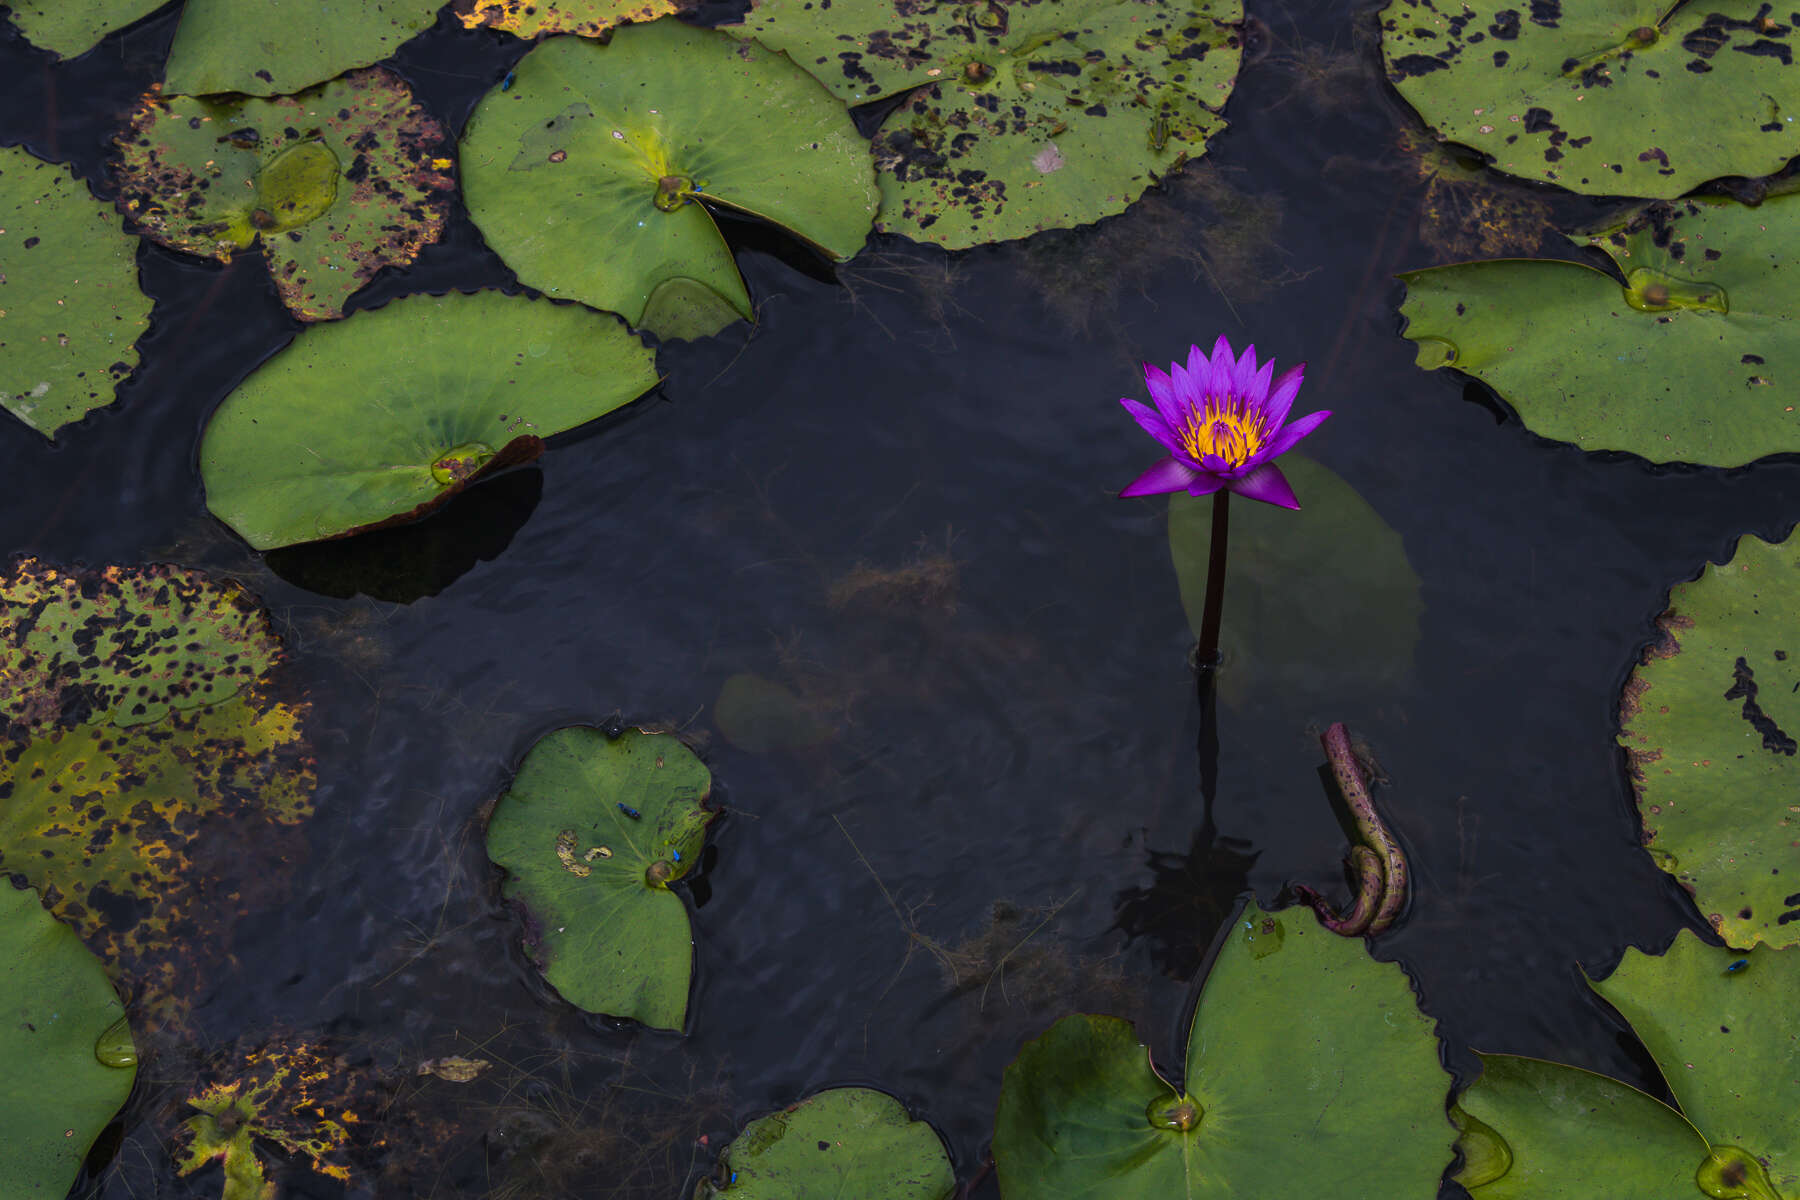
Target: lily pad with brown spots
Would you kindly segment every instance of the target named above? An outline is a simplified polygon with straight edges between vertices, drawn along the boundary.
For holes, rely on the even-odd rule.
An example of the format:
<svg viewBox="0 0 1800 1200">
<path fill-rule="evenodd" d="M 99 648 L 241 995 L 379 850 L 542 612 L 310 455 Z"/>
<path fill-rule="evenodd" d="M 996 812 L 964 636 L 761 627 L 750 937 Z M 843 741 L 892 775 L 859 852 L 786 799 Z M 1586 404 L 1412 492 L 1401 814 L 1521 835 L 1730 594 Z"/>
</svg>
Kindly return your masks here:
<svg viewBox="0 0 1800 1200">
<path fill-rule="evenodd" d="M 223 702 L 270 670 L 281 651 L 262 606 L 238 584 L 175 566 L 107 567 L 88 572 L 67 572 L 27 558 L 0 580 L 0 715 L 9 731 L 24 736 L 48 731 L 73 710 L 93 724 L 137 725 L 157 721 L 173 709 L 195 709 Z"/>
<path fill-rule="evenodd" d="M 1800 608 L 1800 537 L 1774 544 L 1746 535 L 1729 562 L 1705 565 L 1698 579 L 1674 585 L 1657 637 L 1624 685 L 1619 742 L 1627 750 L 1647 847 L 1657 863 L 1693 893 L 1700 910 L 1729 945 L 1800 946 L 1800 669 L 1800 634 L 1793 617 Z"/>
<path fill-rule="evenodd" d="M 1442 137 L 1483 153 L 1497 170 L 1587 194 L 1672 199 L 1713 178 L 1773 174 L 1800 151 L 1800 71 L 1794 13 L 1756 0 L 1692 0 L 1672 5 L 1662 0 L 1394 0 L 1381 13 L 1383 62 L 1396 89 Z"/>
<path fill-rule="evenodd" d="M 8 16 L 31 43 L 64 58 L 75 57 L 89 50 L 105 35 L 141 19 L 165 4 L 168 0 L 7 0 Z"/>
<path fill-rule="evenodd" d="M 186 0 L 165 71 L 165 89 L 172 93 L 197 96 L 224 93 L 264 96 L 285 96 L 389 57 L 407 40 L 431 27 L 442 0 L 260 0 Z"/>
<path fill-rule="evenodd" d="M 534 38 L 554 34 L 569 34 L 587 37 L 600 37 L 622 24 L 648 22 L 692 6 L 682 0 L 453 0 L 452 11 L 466 28 L 490 28 L 504 31 L 523 38 Z"/>
<path fill-rule="evenodd" d="M 136 258 L 138 239 L 122 231 L 117 212 L 97 200 L 67 168 L 44 162 L 21 149 L 0 148 L 0 364 L 0 405 L 46 437 L 114 399 L 116 386 L 138 363 L 137 340 L 147 327 L 152 304 L 139 288 Z"/>
<path fill-rule="evenodd" d="M 1205 152 L 1207 140 L 1226 127 L 1220 112 L 1232 90 L 1241 58 L 1240 0 L 984 0 L 972 4 L 945 0 L 756 0 L 743 24 L 729 30 L 787 53 L 851 105 L 919 89 L 886 119 L 872 142 L 883 194 L 878 228 L 956 249 L 1091 222 L 1122 211 L 1163 175 Z"/>
<path fill-rule="evenodd" d="M 1512 259 L 1461 264 L 1404 273 L 1406 337 L 1418 343 L 1417 364 L 1426 369 L 1452 367 L 1486 382 L 1538 435 L 1593 450 L 1629 451 L 1653 462 L 1677 461 L 1731 467 L 1774 454 L 1800 452 L 1800 294 L 1790 280 L 1800 276 L 1800 193 L 1771 196 L 1756 208 L 1713 196 L 1647 206 L 1608 228 L 1571 240 L 1609 255 L 1619 277 L 1580 262 Z"/>
<path fill-rule="evenodd" d="M 510 788 L 495 804 L 487 829 L 487 855 L 508 874 L 501 893 L 525 912 L 527 951 L 559 994 L 582 1009 L 678 1031 L 685 1025 L 693 949 L 691 926 L 684 902 L 670 887 L 696 867 L 716 810 L 707 806 L 712 777 L 705 766 L 675 735 L 628 729 L 616 737 L 594 728 L 576 725 L 545 734 L 527 753 Z"/>
<path fill-rule="evenodd" d="M 738 317 L 753 318 L 749 295 L 710 210 L 715 208 L 777 225 L 839 262 L 858 252 L 866 239 L 878 201 L 868 147 L 841 104 L 783 56 L 751 43 L 667 20 L 621 28 L 607 45 L 576 38 L 552 38 L 519 61 L 511 88 L 491 90 L 474 112 L 461 142 L 468 210 L 490 244 L 529 286 L 623 315 L 628 322 L 664 337 L 708 336 Z"/>
<path fill-rule="evenodd" d="M 245 380 L 216 410 L 203 435 L 199 456 L 210 509 L 259 550 L 324 539 L 413 520 L 484 477 L 541 454 L 544 439 L 613 411 L 648 391 L 657 381 L 652 353 L 615 318 L 572 305 L 483 291 L 472 295 L 410 296 L 338 323 L 312 327 Z"/>
<path fill-rule="evenodd" d="M 151 238 L 171 248 L 224 261 L 239 251 L 259 246 L 286 307 L 305 322 L 341 317 L 346 300 L 385 267 L 406 265 L 441 234 L 454 184 L 448 136 L 440 124 L 416 104 L 401 78 L 383 69 L 358 71 L 295 96 L 212 100 L 153 91 L 143 98 L 118 142 L 114 169 L 122 208 Z"/>
</svg>

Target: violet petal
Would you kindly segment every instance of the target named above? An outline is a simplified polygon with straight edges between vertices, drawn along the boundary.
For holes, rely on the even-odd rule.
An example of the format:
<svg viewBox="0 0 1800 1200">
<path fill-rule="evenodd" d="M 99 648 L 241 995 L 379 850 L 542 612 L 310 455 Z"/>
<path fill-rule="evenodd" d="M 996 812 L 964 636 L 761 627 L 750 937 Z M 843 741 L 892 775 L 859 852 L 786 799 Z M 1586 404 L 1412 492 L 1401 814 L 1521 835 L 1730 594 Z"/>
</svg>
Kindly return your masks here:
<svg viewBox="0 0 1800 1200">
<path fill-rule="evenodd" d="M 1184 490 L 1201 477 L 1201 473 L 1176 458 L 1171 457 L 1160 461 L 1146 471 L 1119 493 L 1122 498 Z"/>
<path fill-rule="evenodd" d="M 1211 355 L 1212 380 L 1216 390 L 1223 391 L 1231 377 L 1235 362 L 1231 347 L 1225 336 L 1221 335 L 1216 342 Z"/>
<path fill-rule="evenodd" d="M 1300 505 L 1291 487 L 1279 467 L 1272 463 L 1265 463 L 1242 478 L 1229 483 L 1231 490 L 1250 499 L 1261 501 L 1289 509 L 1298 509 Z"/>
<path fill-rule="evenodd" d="M 1173 382 L 1168 374 L 1146 362 L 1144 368 L 1145 384 L 1155 408 L 1172 430 L 1179 427 L 1185 415 L 1174 388 Z"/>
<path fill-rule="evenodd" d="M 1270 380 L 1273 372 L 1274 362 L 1271 358 L 1263 364 L 1250 382 L 1245 397 L 1251 406 L 1258 410 L 1266 410 L 1266 399 L 1269 393 Z"/>
<path fill-rule="evenodd" d="M 1137 401 L 1127 398 L 1121 398 L 1120 402 L 1145 431 L 1173 454 L 1179 454 L 1182 448 L 1179 438 L 1162 416 Z"/>
<path fill-rule="evenodd" d="M 1302 417 L 1281 429 L 1270 443 L 1261 457 L 1265 459 L 1271 459 L 1285 453 L 1301 440 L 1312 432 L 1331 414 L 1328 409 Z"/>
<path fill-rule="evenodd" d="M 1247 397 L 1256 371 L 1255 345 L 1251 342 L 1232 367 L 1231 392 L 1240 397 Z"/>
<path fill-rule="evenodd" d="M 1291 368 L 1275 381 L 1265 405 L 1265 412 L 1271 428 L 1279 428 L 1285 421 L 1304 378 L 1305 362 Z"/>
</svg>

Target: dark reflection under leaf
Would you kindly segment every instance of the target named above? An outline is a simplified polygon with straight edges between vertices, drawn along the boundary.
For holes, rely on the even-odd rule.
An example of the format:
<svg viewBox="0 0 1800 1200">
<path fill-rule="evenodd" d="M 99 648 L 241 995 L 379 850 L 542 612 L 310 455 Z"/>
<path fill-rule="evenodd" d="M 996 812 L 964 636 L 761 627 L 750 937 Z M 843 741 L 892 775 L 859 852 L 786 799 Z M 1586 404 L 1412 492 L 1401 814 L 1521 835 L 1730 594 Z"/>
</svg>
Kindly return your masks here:
<svg viewBox="0 0 1800 1200">
<path fill-rule="evenodd" d="M 1147 859 L 1154 878 L 1148 886 L 1127 888 L 1116 894 L 1114 926 L 1133 940 L 1146 939 L 1153 963 L 1166 974 L 1181 981 L 1191 980 L 1198 972 L 1219 927 L 1231 916 L 1240 895 L 1248 888 L 1249 871 L 1260 855 L 1245 838 L 1222 837 L 1210 820 L 1198 829 L 1186 854 L 1150 849 Z"/>
<path fill-rule="evenodd" d="M 291 584 L 334 598 L 346 599 L 360 593 L 381 601 L 404 604 L 440 593 L 477 564 L 498 558 L 531 515 L 542 497 L 543 477 L 540 467 L 509 472 L 456 495 L 443 509 L 418 522 L 344 538 L 274 549 L 264 556 L 269 569 Z"/>
</svg>

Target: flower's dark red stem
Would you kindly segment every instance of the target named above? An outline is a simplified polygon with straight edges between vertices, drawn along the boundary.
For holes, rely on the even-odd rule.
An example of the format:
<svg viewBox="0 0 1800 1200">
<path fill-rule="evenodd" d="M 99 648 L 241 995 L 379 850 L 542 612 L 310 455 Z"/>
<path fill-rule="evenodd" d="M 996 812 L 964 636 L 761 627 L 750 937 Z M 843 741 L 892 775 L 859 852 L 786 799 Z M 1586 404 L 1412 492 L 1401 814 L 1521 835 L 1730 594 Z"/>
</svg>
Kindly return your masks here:
<svg viewBox="0 0 1800 1200">
<path fill-rule="evenodd" d="M 1219 642 L 1227 553 L 1230 491 L 1221 488 L 1213 497 L 1209 561 L 1202 621 L 1196 653 L 1196 664 L 1203 677 L 1215 668 L 1219 661 Z"/>
<path fill-rule="evenodd" d="M 1380 933 L 1392 925 L 1406 904 L 1409 870 L 1401 847 L 1375 808 L 1351 746 L 1348 730 L 1342 722 L 1335 722 L 1320 738 L 1341 793 L 1351 812 L 1360 839 L 1379 858 L 1380 874 L 1371 879 L 1368 861 L 1353 851 L 1351 860 L 1359 876 L 1359 893 L 1354 909 L 1346 921 L 1360 915 L 1369 901 L 1369 893 L 1379 887 L 1379 898 L 1365 926 L 1352 932 Z"/>
</svg>

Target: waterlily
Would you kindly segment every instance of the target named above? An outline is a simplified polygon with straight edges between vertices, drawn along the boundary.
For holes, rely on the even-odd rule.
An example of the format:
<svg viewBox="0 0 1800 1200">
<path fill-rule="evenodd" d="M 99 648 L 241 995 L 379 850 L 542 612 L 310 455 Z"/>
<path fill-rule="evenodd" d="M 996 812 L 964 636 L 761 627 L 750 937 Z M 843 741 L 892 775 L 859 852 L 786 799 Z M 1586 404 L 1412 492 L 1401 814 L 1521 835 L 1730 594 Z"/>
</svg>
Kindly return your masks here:
<svg viewBox="0 0 1800 1200">
<path fill-rule="evenodd" d="M 1236 358 L 1226 337 L 1220 335 L 1209 358 L 1194 344 L 1185 365 L 1172 362 L 1168 373 L 1145 363 L 1145 381 L 1155 409 L 1125 397 L 1120 401 L 1142 427 L 1171 453 L 1121 491 L 1122 498 L 1182 490 L 1199 497 L 1225 490 L 1292 510 L 1300 506 L 1291 487 L 1274 460 L 1312 432 L 1331 414 L 1325 410 L 1288 422 L 1287 417 L 1304 378 L 1304 362 L 1272 381 L 1274 360 L 1258 365 L 1254 344 Z"/>
</svg>

